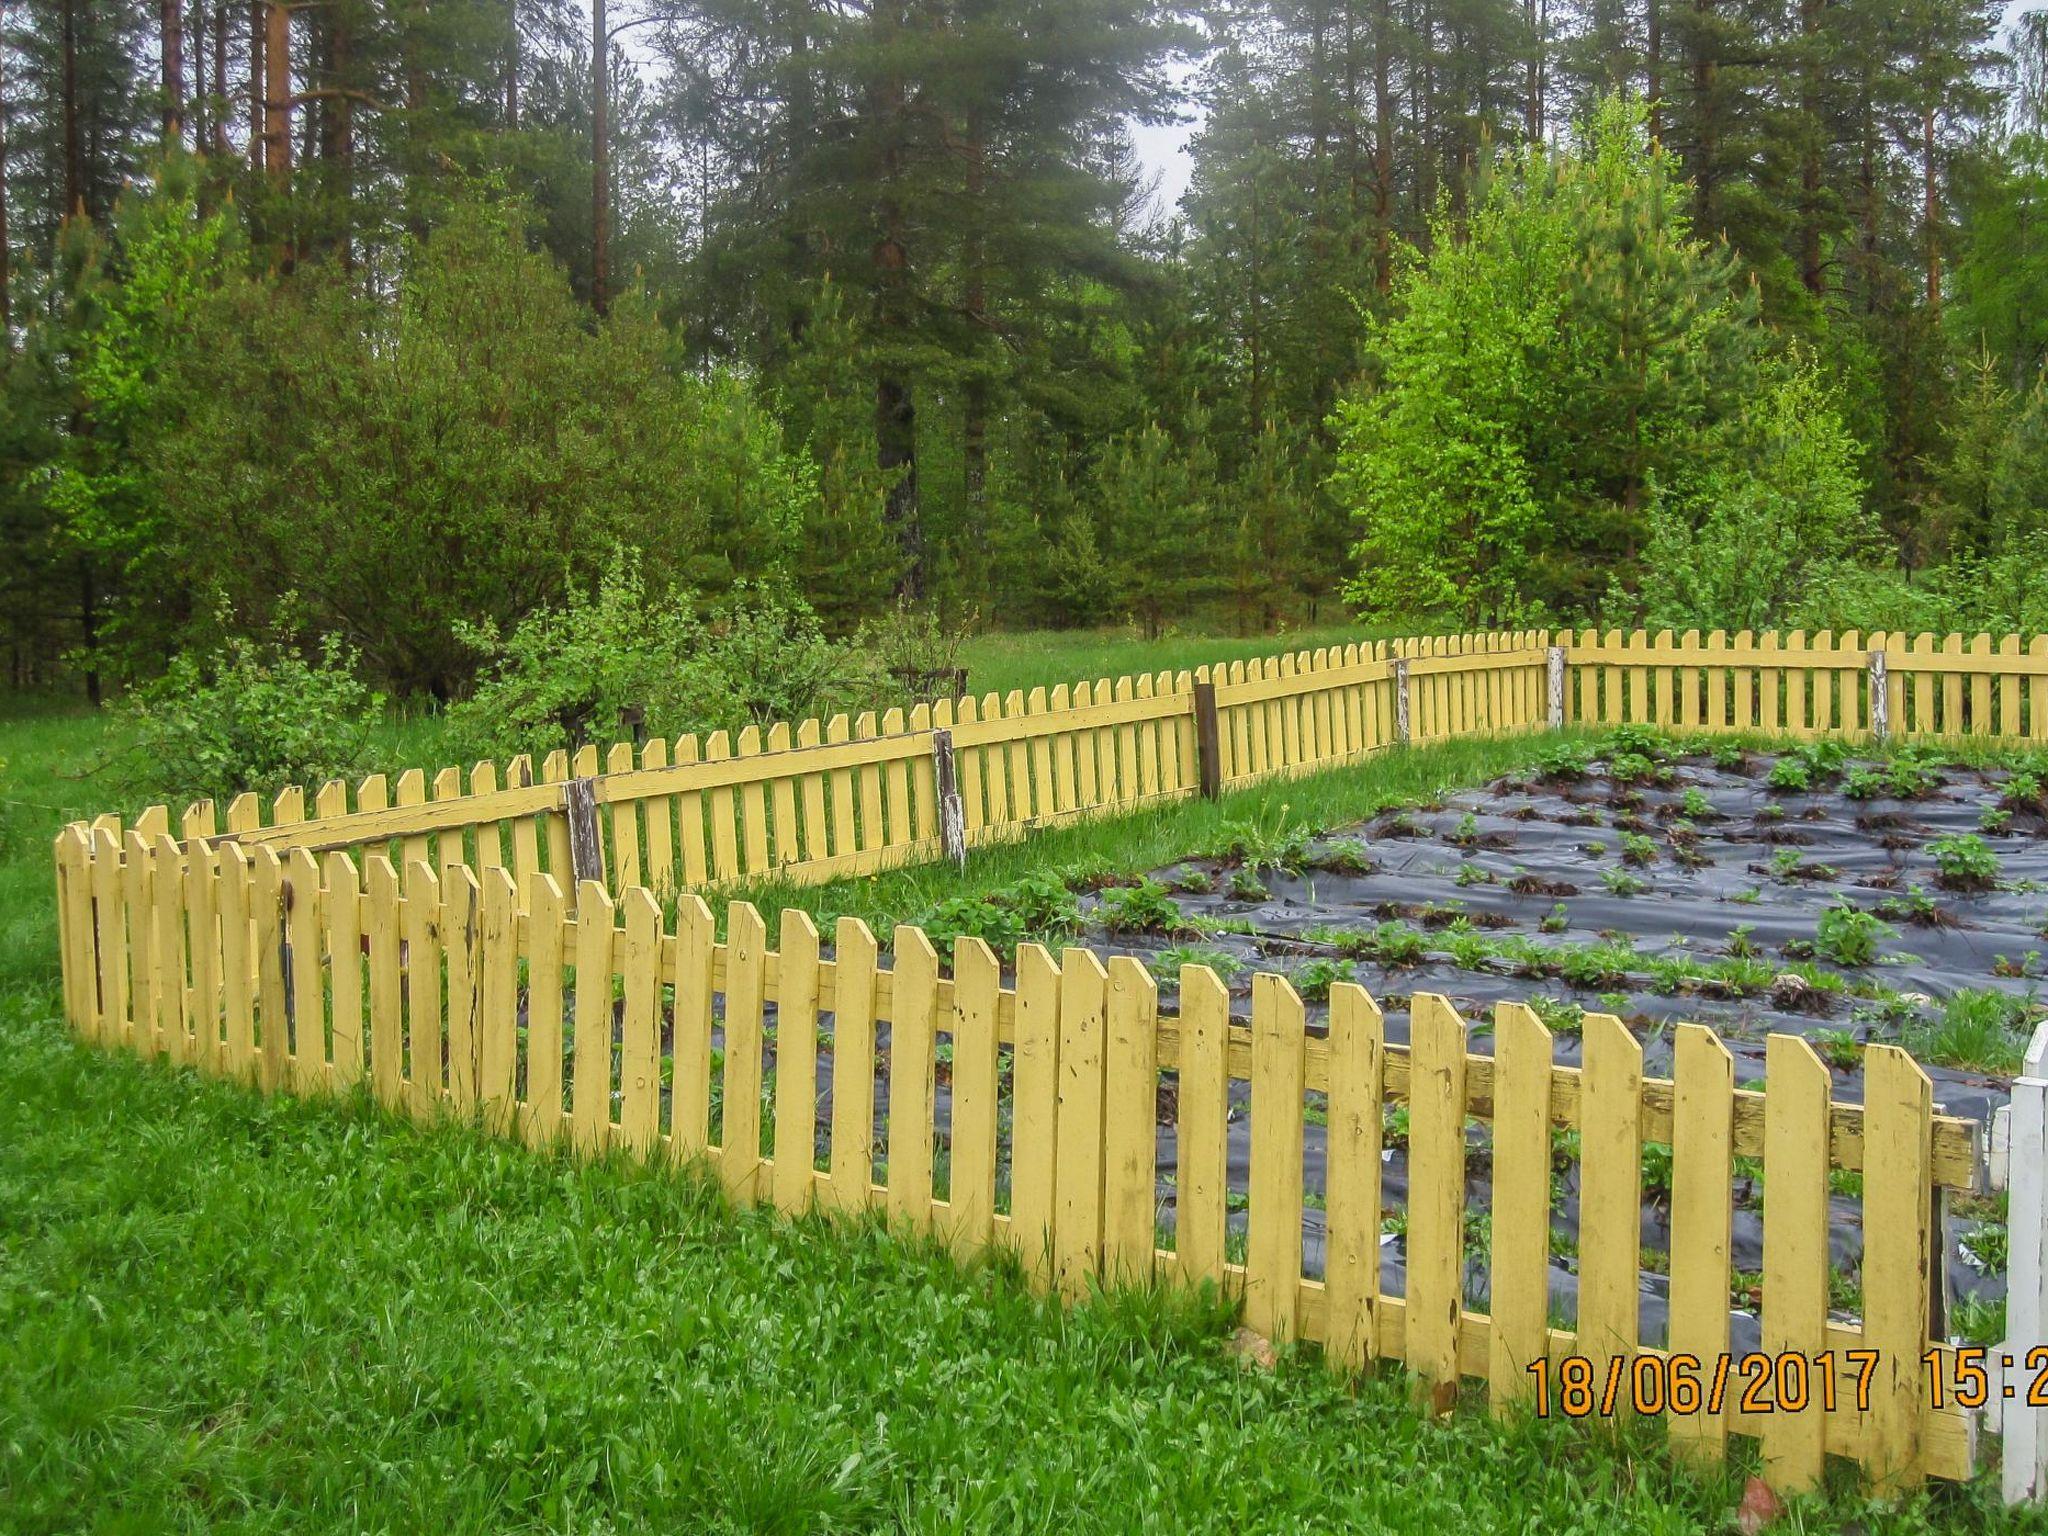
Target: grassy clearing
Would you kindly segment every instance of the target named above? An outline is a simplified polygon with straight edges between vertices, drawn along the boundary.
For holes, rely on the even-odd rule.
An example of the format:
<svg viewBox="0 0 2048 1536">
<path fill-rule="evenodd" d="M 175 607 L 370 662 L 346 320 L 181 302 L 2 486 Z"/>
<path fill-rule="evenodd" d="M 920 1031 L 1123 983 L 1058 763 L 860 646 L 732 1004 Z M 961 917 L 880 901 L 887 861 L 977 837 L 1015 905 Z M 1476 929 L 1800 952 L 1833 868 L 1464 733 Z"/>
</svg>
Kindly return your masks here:
<svg viewBox="0 0 2048 1536">
<path fill-rule="evenodd" d="M 1198 1298 L 1117 1297 L 1068 1313 L 1034 1298 L 1000 1265 L 963 1270 L 921 1245 L 728 1209 L 697 1179 L 540 1159 L 462 1128 L 420 1132 L 366 1106 L 281 1102 L 76 1047 L 57 1023 L 47 838 L 63 820 L 106 808 L 102 784 L 75 776 L 106 739 L 98 721 L 46 710 L 0 727 L 0 1053 L 9 1064 L 0 1120 L 0 1526 L 7 1530 L 713 1530 L 1288 1530 L 1675 1532 L 1727 1526 L 1747 1463 L 1708 1479 L 1675 1468 L 1650 1428 L 1604 1438 L 1564 1423 L 1497 1428 L 1476 1403 L 1446 1425 L 1418 1418 L 1397 1375 L 1341 1382 L 1307 1354 L 1270 1375 L 1240 1366 L 1226 1349 L 1229 1315 Z M 1040 870 L 1145 869 L 1238 837 L 1280 838 L 1294 825 L 1332 827 L 1521 766 L 1546 742 L 1457 742 L 1206 804 L 1186 803 L 978 853 L 968 872 L 919 869 L 831 887 L 747 892 L 773 914 L 782 902 L 889 923 Z M 2044 1528 L 1998 1509 L 1991 1486 L 1934 1489 L 1896 1506 L 1868 1502 L 1839 1470 L 1827 1497 L 1797 1506 L 1787 1529 L 1957 1533 Z M 425 760 L 432 725 L 393 726 L 394 761 Z"/>
<path fill-rule="evenodd" d="M 1033 1297 L 999 1265 L 964 1271 L 925 1247 L 725 1208 L 700 1180 L 538 1158 L 459 1127 L 422 1133 L 362 1106 L 281 1102 L 75 1047 L 46 1016 L 47 997 L 13 998 L 0 1012 L 11 1089 L 0 1106 L 0 1525 L 21 1533 L 64 1530 L 802 1531 L 1275 1530 L 1674 1532 L 1724 1526 L 1738 1496 L 1737 1473 L 1705 1480 L 1673 1468 L 1650 1430 L 1609 1440 L 1561 1422 L 1497 1429 L 1476 1403 L 1446 1425 L 1422 1421 L 1393 1375 L 1347 1385 L 1304 1356 L 1271 1375 L 1239 1365 L 1224 1347 L 1228 1319 L 1212 1304 L 1158 1295 L 1112 1298 L 1068 1314 Z M 1941 1488 L 1893 1507 L 1870 1504 L 1842 1485 L 1790 1529 L 1905 1532 L 2021 1530 L 1984 1488 Z"/>
<path fill-rule="evenodd" d="M 1246 637 L 1173 632 L 1151 641 L 1134 629 L 994 632 L 974 636 L 963 644 L 958 663 L 969 670 L 968 687 L 975 694 L 1165 670 L 1189 669 L 1207 663 L 1253 658 L 1416 633 L 1413 628 L 1339 624 L 1302 629 L 1278 635 Z"/>
</svg>

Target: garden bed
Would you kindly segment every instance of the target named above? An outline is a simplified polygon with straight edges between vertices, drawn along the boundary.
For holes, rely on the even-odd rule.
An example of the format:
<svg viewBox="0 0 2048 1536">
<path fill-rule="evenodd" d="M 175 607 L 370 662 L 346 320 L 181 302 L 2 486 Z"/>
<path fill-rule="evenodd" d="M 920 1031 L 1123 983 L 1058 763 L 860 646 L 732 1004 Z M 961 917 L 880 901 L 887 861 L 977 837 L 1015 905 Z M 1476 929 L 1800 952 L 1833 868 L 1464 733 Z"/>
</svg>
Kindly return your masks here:
<svg viewBox="0 0 2048 1536">
<path fill-rule="evenodd" d="M 1421 991 L 1450 997 L 1482 1050 L 1495 1002 L 1530 1000 L 1553 1028 L 1559 1062 L 1577 1062 L 1583 1012 L 1616 1012 L 1643 1041 L 1646 1074 L 1670 1076 L 1673 1023 L 1712 1025 L 1733 1053 L 1738 1086 L 1761 1087 L 1768 1034 L 1804 1035 L 1833 1069 L 1836 1099 L 1859 1099 L 1862 1044 L 1903 1043 L 1924 1063 L 1941 1113 L 1987 1120 L 2002 1102 L 2032 1020 L 2048 905 L 2048 822 L 2039 778 L 2027 763 L 1964 767 L 1923 751 L 1859 762 L 1829 743 L 1778 756 L 1738 751 L 1680 754 L 1646 733 L 1624 732 L 1598 750 L 1562 745 L 1538 769 L 1333 835 L 1308 837 L 1288 825 L 1284 805 L 1213 850 L 1085 902 L 1091 945 L 1146 958 L 1169 994 L 1180 964 L 1198 960 L 1228 975 L 1243 1009 L 1255 969 L 1287 972 L 1310 1003 L 1311 1027 L 1333 981 L 1357 980 L 1386 1008 L 1389 1040 L 1406 1041 L 1408 998 Z M 1946 1247 L 1956 1330 L 1994 1333 L 2003 1295 L 2004 1235 L 1993 1201 L 1954 1202 Z M 1645 1163 L 1643 1333 L 1648 1342 L 1663 1337 L 1669 1158 L 1652 1147 Z M 1755 1343 L 1753 1274 L 1760 1266 L 1763 1170 L 1742 1168 L 1732 1252 L 1737 1345 Z M 1577 1161 L 1569 1136 L 1558 1135 L 1553 1309 L 1568 1319 L 1574 1306 Z M 1832 1204 L 1833 1306 L 1847 1317 L 1859 1311 L 1860 1190 L 1840 1174 Z M 1399 1293 L 1405 1176 L 1401 1110 L 1389 1109 L 1383 1285 Z M 1483 1132 L 1475 1125 L 1468 1210 L 1484 1212 L 1489 1173 Z M 1484 1216 L 1469 1233 L 1471 1300 L 1484 1307 Z M 1310 1206 L 1322 1188 L 1321 1126 L 1308 1126 Z M 1232 1125 L 1232 1174 L 1243 1180 L 1250 1132 L 1238 1114 Z M 1305 1212 L 1311 1274 L 1320 1267 L 1320 1211 Z M 1163 1202 L 1170 1222 L 1173 1148 L 1162 1129 Z"/>
</svg>

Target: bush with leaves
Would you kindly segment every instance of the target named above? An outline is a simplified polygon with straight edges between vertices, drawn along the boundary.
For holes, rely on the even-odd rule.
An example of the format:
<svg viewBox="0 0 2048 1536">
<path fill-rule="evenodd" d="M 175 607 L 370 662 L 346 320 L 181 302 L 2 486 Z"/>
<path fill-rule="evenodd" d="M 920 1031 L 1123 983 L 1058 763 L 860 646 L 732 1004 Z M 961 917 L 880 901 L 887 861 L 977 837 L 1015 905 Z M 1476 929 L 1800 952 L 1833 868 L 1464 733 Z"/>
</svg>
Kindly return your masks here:
<svg viewBox="0 0 2048 1536">
<path fill-rule="evenodd" d="M 363 770 L 370 727 L 382 711 L 385 699 L 359 681 L 356 654 L 331 635 L 311 658 L 285 645 L 231 638 L 217 653 L 177 655 L 163 675 L 129 693 L 117 708 L 133 745 L 112 765 L 130 795 L 176 802 L 210 798 L 220 802 L 246 791 L 269 796 L 290 785 L 313 786 Z"/>
<path fill-rule="evenodd" d="M 826 715 L 872 698 L 879 686 L 863 647 L 830 641 L 805 603 L 775 588 L 740 584 L 705 614 L 684 591 L 650 589 L 634 556 L 617 551 L 589 597 L 573 589 L 565 606 L 536 610 L 506 636 L 490 624 L 461 626 L 464 639 L 490 662 L 475 692 L 448 710 L 454 739 L 469 757 L 501 757 L 617 740 L 628 734 L 627 711 L 638 711 L 649 735 L 665 736 Z"/>
</svg>

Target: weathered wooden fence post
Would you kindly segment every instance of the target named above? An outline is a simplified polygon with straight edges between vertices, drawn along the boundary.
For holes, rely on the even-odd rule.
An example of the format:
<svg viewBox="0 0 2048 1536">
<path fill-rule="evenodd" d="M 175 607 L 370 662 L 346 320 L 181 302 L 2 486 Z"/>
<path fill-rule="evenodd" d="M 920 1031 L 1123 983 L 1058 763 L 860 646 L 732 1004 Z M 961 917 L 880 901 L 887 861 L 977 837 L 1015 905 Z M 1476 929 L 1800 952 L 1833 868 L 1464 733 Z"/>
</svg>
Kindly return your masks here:
<svg viewBox="0 0 2048 1536">
<path fill-rule="evenodd" d="M 1408 657 L 1398 656 L 1393 659 L 1395 691 L 1395 713 L 1396 739 L 1399 744 L 1408 745 L 1411 739 L 1409 664 Z"/>
<path fill-rule="evenodd" d="M 932 748 L 940 841 L 943 857 L 965 870 L 967 856 L 963 805 L 959 791 L 953 741 L 949 728 L 937 728 L 932 731 Z"/>
<path fill-rule="evenodd" d="M 1196 680 L 1193 685 L 1193 697 L 1199 788 L 1202 798 L 1212 800 L 1219 798 L 1221 787 L 1220 737 L 1215 684 L 1208 680 Z"/>
<path fill-rule="evenodd" d="M 565 781 L 563 788 L 563 808 L 568 829 L 571 875 L 575 881 L 591 880 L 605 883 L 605 857 L 597 813 L 594 777 L 576 777 Z"/>
<path fill-rule="evenodd" d="M 1873 738 L 1879 744 L 1887 743 L 1890 735 L 1886 653 L 1881 649 L 1873 649 L 1868 656 L 1868 681 L 1870 700 L 1870 715 Z"/>
<path fill-rule="evenodd" d="M 1560 644 L 1548 647 L 1548 723 L 1553 728 L 1561 728 L 1565 721 L 1566 683 L 1566 648 Z"/>
<path fill-rule="evenodd" d="M 2028 1387 L 2037 1371 L 2035 1351 L 2048 1346 L 2048 1158 L 2044 1158 L 2044 1139 L 2048 1139 L 2048 1020 L 2035 1029 L 2021 1076 L 2013 1082 L 2009 1107 L 2001 1113 L 2002 1126 L 1994 1138 L 1992 1182 L 2009 1186 L 2007 1325 L 2005 1341 L 1992 1360 L 2004 1379 L 1994 1379 L 1988 1400 L 2003 1432 L 2002 1491 L 2007 1504 L 2048 1501 L 2048 1409 L 2030 1405 Z"/>
</svg>

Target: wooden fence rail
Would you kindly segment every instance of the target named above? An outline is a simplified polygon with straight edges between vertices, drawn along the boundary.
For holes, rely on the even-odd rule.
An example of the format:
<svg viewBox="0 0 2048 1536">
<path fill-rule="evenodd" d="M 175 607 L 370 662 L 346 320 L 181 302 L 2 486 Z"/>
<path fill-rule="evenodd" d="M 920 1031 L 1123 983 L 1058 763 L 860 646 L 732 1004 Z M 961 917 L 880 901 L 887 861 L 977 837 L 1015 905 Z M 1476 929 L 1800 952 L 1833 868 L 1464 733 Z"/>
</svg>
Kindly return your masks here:
<svg viewBox="0 0 2048 1536">
<path fill-rule="evenodd" d="M 1719 1459 L 1731 1434 L 1759 1437 L 1769 1479 L 1783 1490 L 1812 1486 L 1828 1454 L 1856 1460 L 1881 1487 L 1972 1473 L 1972 1417 L 1935 1394 L 1953 1359 L 1931 1330 L 1932 1194 L 1977 1181 L 1977 1125 L 1934 1114 L 1927 1077 L 1899 1049 L 1865 1051 L 1865 1104 L 1830 1103 L 1828 1069 L 1797 1036 L 1771 1039 L 1766 1093 L 1736 1090 L 1730 1056 L 1709 1029 L 1681 1026 L 1673 1081 L 1644 1078 L 1641 1046 L 1617 1018 L 1588 1016 L 1583 1067 L 1553 1063 L 1551 1035 L 1526 1006 L 1497 1009 L 1492 1056 L 1471 1054 L 1466 1023 L 1441 996 L 1415 997 L 1408 1041 L 1389 1039 L 1374 999 L 1354 984 L 1333 989 L 1326 1030 L 1309 1031 L 1302 1002 L 1282 976 L 1257 976 L 1246 1023 L 1208 968 L 1183 968 L 1172 1013 L 1138 961 L 1023 945 L 1010 976 L 980 940 L 959 940 L 947 976 L 922 930 L 897 928 L 889 969 L 864 924 L 843 919 L 828 951 L 805 913 L 784 912 L 777 952 L 756 909 L 735 902 L 721 943 L 702 899 L 685 895 L 670 927 L 653 892 L 533 877 L 526 905 L 510 870 L 415 865 L 404 884 L 385 857 L 69 831 L 58 844 L 68 1007 L 87 1039 L 280 1092 L 366 1092 L 419 1119 L 469 1118 L 530 1143 L 710 1165 L 736 1200 L 881 1213 L 966 1255 L 1001 1243 L 1045 1286 L 1078 1297 L 1094 1285 L 1212 1281 L 1242 1296 L 1248 1324 L 1273 1340 L 1317 1339 L 1338 1369 L 1386 1358 L 1407 1365 L 1426 1409 L 1450 1410 L 1462 1380 L 1481 1380 L 1496 1411 L 1661 1413 L 1683 1455 Z M 1735 1157 L 1762 1157 L 1767 1178 L 1760 1353 L 1732 1352 L 1729 1217 Z M 1637 1295 L 1644 1143 L 1671 1147 L 1670 1323 L 1666 1338 L 1644 1338 Z M 1828 1311 L 1829 1170 L 1862 1175 L 1864 1319 L 1845 1324 Z M 1578 1298 L 1573 1315 L 1554 1315 L 1548 1281 L 1557 1131 L 1579 1134 Z M 1398 1296 L 1381 1287 L 1384 1112 L 1407 1106 L 1405 1282 Z M 1225 1153 L 1234 1082 L 1249 1085 L 1250 1174 L 1234 1187 Z M 1467 1165 L 1491 1157 L 1490 1243 L 1474 1242 Z M 1327 1227 L 1319 1275 L 1304 1264 L 1304 1207 L 1320 1202 Z M 1160 1122 L 1170 1127 L 1174 1180 L 1162 1181 Z M 1308 1136 L 1327 1137 L 1327 1161 L 1304 1158 Z"/>
</svg>

